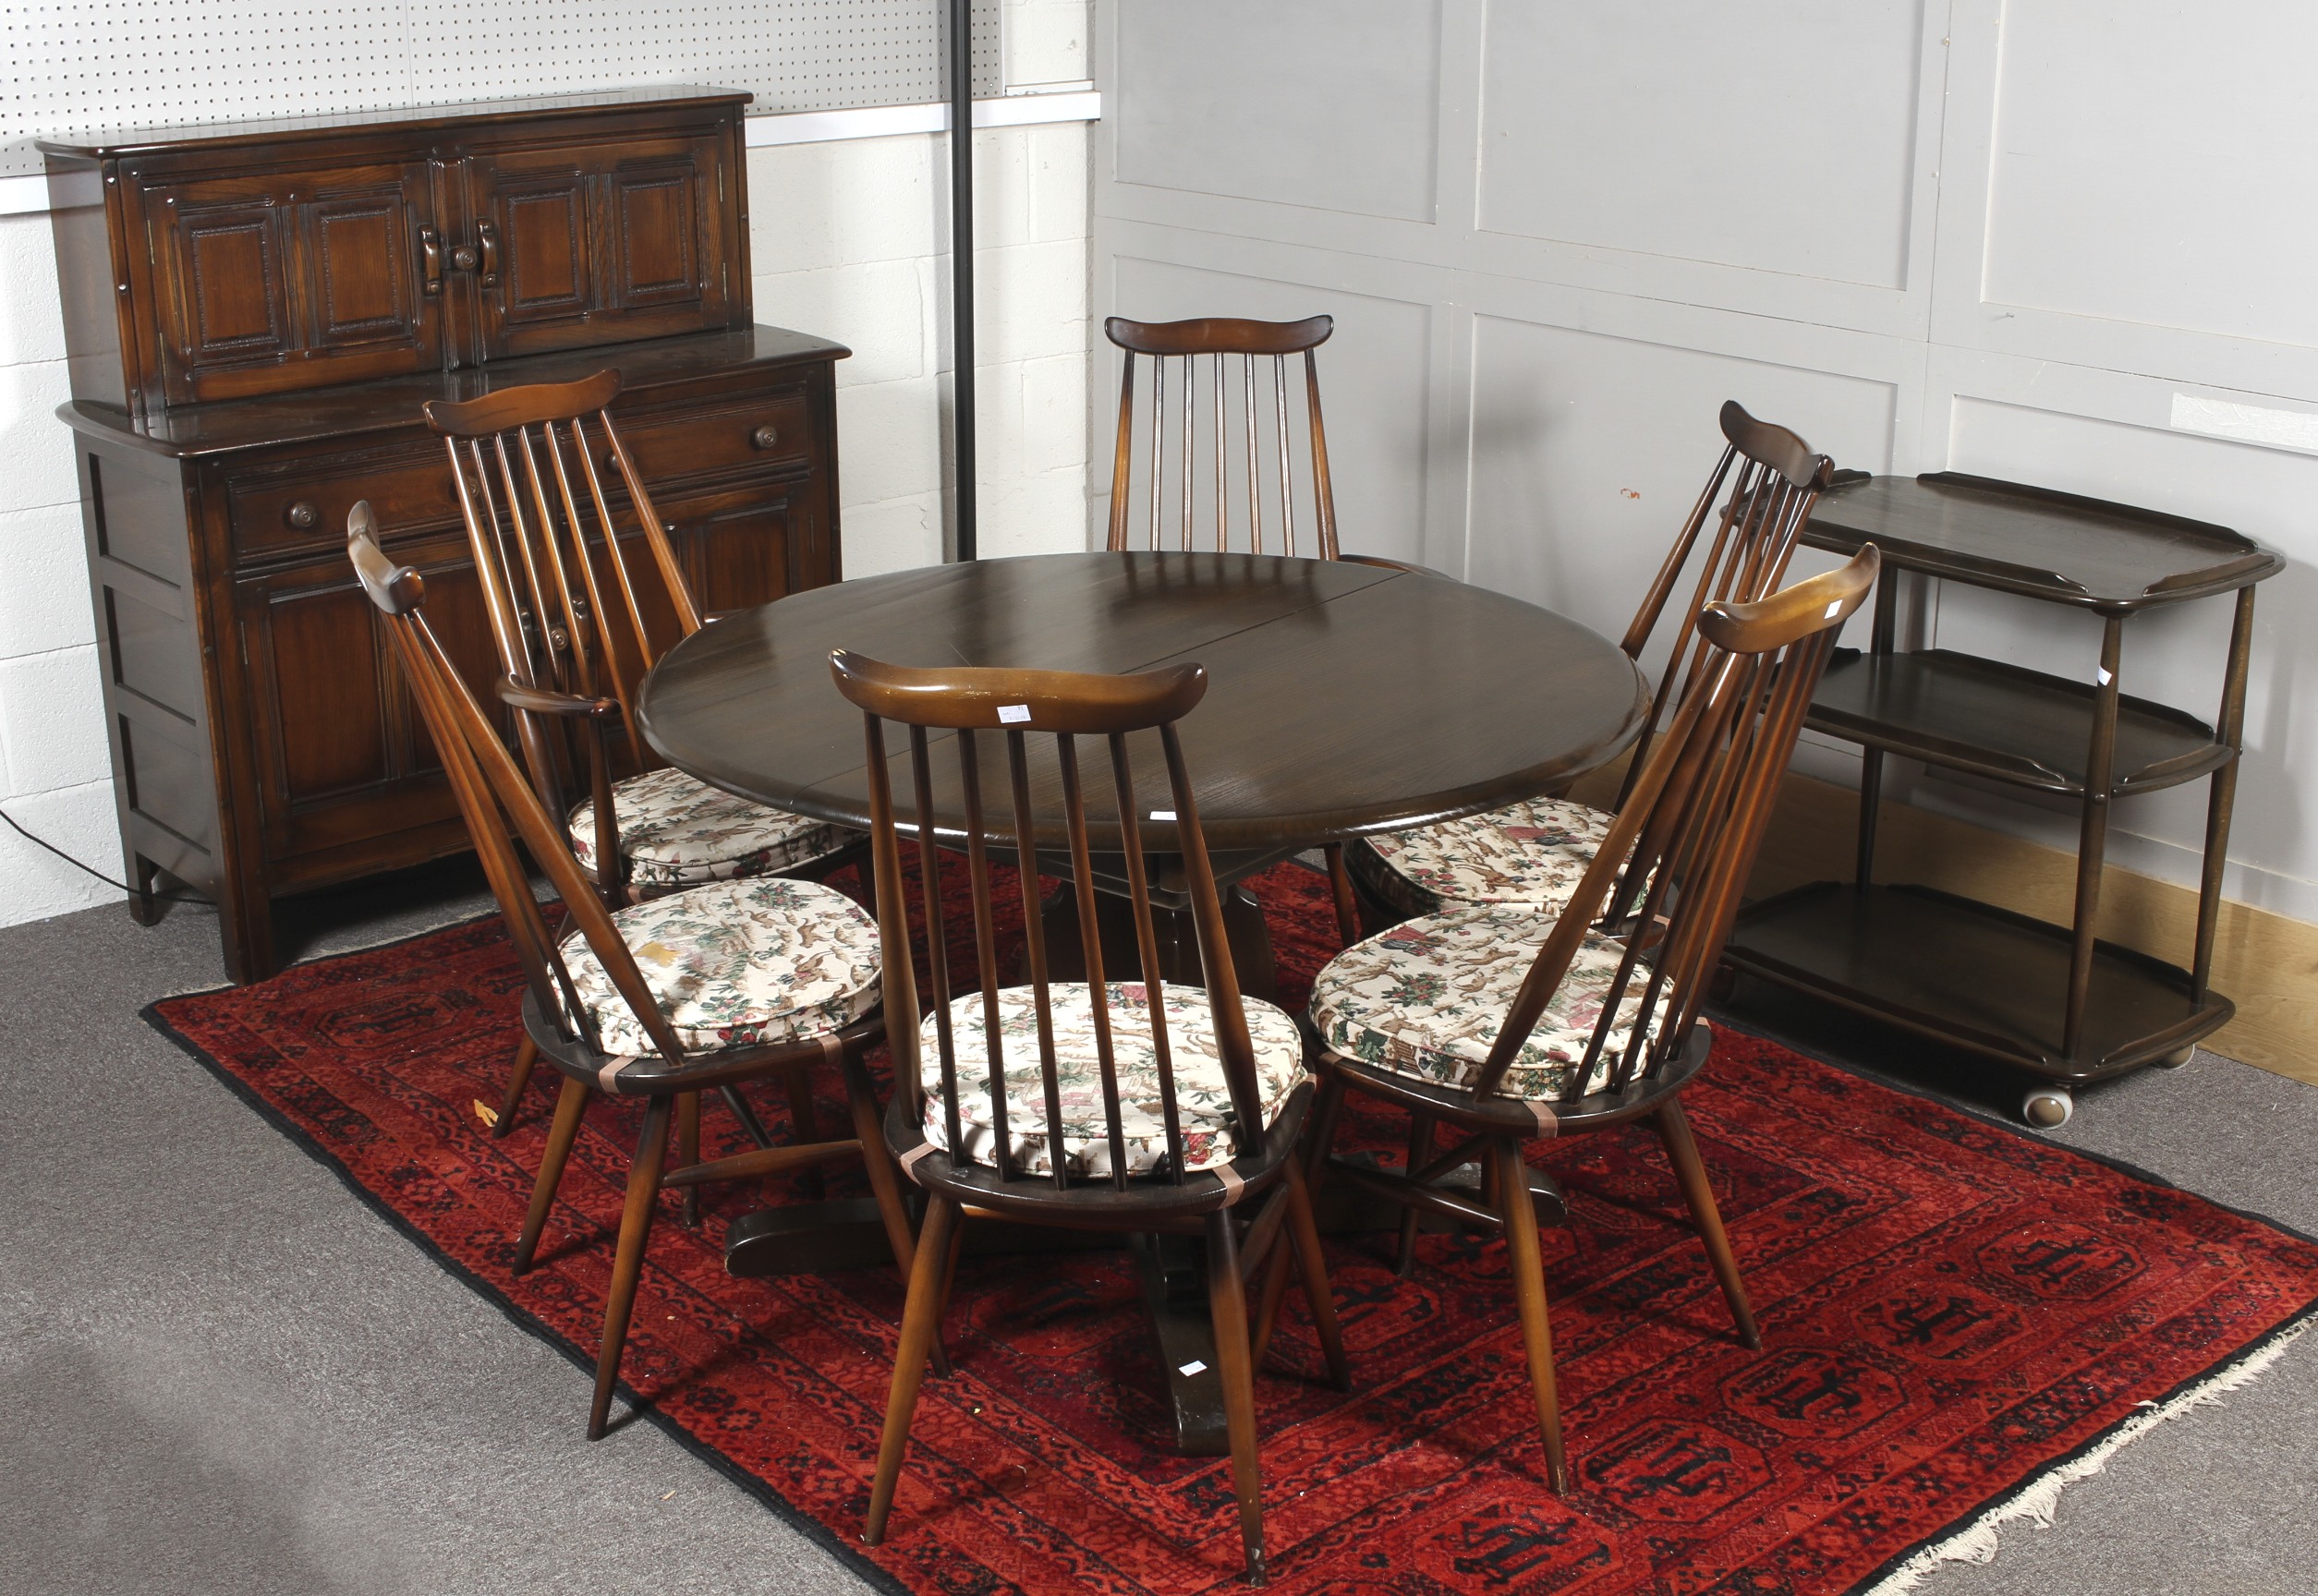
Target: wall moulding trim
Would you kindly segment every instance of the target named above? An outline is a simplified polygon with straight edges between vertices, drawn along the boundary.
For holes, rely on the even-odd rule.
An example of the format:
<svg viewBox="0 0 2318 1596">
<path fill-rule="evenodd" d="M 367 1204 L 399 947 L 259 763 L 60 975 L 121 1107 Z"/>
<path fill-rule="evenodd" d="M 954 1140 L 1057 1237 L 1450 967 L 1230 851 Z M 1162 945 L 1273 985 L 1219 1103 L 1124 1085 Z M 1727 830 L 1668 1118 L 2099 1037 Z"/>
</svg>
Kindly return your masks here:
<svg viewBox="0 0 2318 1596">
<path fill-rule="evenodd" d="M 746 120 L 747 147 L 756 148 L 946 132 L 949 126 L 949 105 L 941 103 L 753 115 Z M 1102 95 L 1089 87 L 1073 83 L 1052 88 L 1026 89 L 976 102 L 973 122 L 977 129 L 1100 120 Z M 46 176 L 36 174 L 0 177 L 0 215 L 44 213 L 51 209 Z"/>
</svg>

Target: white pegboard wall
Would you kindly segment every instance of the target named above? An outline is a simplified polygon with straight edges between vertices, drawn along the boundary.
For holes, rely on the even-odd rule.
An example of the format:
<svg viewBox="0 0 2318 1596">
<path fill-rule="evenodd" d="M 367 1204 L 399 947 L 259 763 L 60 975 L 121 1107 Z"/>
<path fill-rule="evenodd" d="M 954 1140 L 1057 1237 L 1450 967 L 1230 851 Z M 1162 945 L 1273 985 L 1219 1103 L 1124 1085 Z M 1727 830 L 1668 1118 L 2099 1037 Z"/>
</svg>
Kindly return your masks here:
<svg viewBox="0 0 2318 1596">
<path fill-rule="evenodd" d="M 945 96 L 944 0 L 378 0 L 366 4 L 297 4 L 291 0 L 30 0 L 0 5 L 0 47 L 7 64 L 0 86 L 0 177 L 41 171 L 34 138 L 117 128 L 348 111 L 657 83 L 692 83 L 754 91 L 757 113 L 926 103 Z M 977 98 L 1003 91 L 999 0 L 975 0 L 974 75 Z"/>
</svg>

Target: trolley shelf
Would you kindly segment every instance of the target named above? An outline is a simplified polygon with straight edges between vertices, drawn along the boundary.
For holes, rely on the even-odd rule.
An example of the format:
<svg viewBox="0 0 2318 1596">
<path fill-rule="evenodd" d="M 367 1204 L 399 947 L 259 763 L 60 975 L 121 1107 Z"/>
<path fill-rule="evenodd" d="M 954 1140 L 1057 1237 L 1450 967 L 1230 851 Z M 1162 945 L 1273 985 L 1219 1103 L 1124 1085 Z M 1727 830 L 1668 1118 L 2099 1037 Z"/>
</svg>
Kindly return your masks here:
<svg viewBox="0 0 2318 1596">
<path fill-rule="evenodd" d="M 2096 707 L 2095 688 L 2005 663 L 1941 649 L 1875 656 L 1844 650 L 1830 665 L 1814 699 L 1809 724 L 1814 730 L 1900 755 L 2051 792 L 2080 797 L 2087 788 L 2085 766 Z M 2209 774 L 2233 757 L 2206 723 L 2182 711 L 2154 702 L 2120 695 L 2113 768 L 2118 795 L 2154 791 Z"/>
<path fill-rule="evenodd" d="M 2062 1054 L 2061 1022 L 2073 934 L 2069 929 L 1927 888 L 1823 882 L 1793 889 L 1747 907 L 1732 931 L 1725 958 L 1735 968 L 2059 1081 L 2080 1082 L 2114 1074 L 2176 1051 L 2227 1023 L 2235 1006 L 2217 993 L 2193 998 L 2187 971 L 2106 941 L 2095 941 L 2082 1035 L 2074 1055 Z"/>
</svg>

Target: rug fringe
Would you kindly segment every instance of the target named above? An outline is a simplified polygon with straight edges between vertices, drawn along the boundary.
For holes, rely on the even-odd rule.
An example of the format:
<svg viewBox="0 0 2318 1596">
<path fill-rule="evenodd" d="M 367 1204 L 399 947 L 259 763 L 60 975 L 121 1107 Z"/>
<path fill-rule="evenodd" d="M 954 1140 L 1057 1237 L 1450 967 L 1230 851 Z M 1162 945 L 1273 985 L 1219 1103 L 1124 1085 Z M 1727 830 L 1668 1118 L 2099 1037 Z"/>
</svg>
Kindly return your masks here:
<svg viewBox="0 0 2318 1596">
<path fill-rule="evenodd" d="M 2058 1499 L 2067 1486 L 2103 1471 L 2112 1457 L 2155 1428 L 2197 1407 L 2218 1406 L 2223 1394 L 2246 1387 L 2274 1365 L 2315 1322 L 2306 1316 L 2282 1329 L 2201 1383 L 2125 1421 L 2084 1452 L 2053 1468 L 1945 1539 L 1921 1549 L 1858 1596 L 1901 1596 L 1917 1589 L 1940 1565 L 1952 1563 L 1990 1564 L 2000 1549 L 1999 1528 L 2018 1519 L 2032 1519 L 2038 1529 L 2051 1529 Z"/>
</svg>

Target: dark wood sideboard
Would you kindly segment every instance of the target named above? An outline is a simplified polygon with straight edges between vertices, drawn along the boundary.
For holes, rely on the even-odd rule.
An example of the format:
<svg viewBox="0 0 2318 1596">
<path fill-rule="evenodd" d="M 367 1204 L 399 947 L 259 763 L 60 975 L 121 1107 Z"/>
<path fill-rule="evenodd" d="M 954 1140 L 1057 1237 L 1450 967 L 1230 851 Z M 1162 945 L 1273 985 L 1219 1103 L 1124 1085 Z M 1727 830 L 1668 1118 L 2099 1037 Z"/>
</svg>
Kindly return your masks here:
<svg viewBox="0 0 2318 1596">
<path fill-rule="evenodd" d="M 275 970 L 271 899 L 464 850 L 467 838 L 432 751 L 342 550 L 348 507 L 370 499 L 391 552 L 427 574 L 430 617 L 480 689 L 498 674 L 443 442 L 419 419 L 423 402 L 618 368 L 625 386 L 615 411 L 706 610 L 737 609 L 838 579 L 840 568 L 833 367 L 843 345 L 752 322 L 742 92 L 663 89 L 44 141 L 74 397 L 58 413 L 73 429 L 131 913 L 150 920 L 162 875 L 214 898 L 229 975 L 255 980 Z"/>
</svg>

